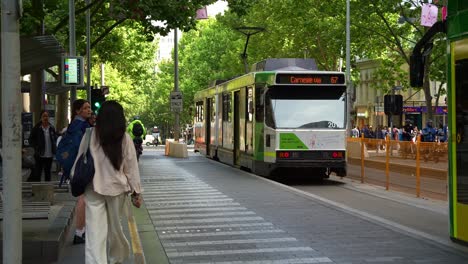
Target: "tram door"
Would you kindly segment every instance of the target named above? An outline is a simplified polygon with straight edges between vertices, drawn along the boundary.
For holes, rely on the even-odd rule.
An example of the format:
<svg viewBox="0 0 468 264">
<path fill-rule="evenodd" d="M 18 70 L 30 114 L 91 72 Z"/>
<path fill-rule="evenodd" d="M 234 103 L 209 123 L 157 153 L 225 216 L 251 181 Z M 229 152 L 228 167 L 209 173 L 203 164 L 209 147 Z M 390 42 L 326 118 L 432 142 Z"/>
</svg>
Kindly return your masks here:
<svg viewBox="0 0 468 264">
<path fill-rule="evenodd" d="M 240 139 L 240 132 L 239 134 L 240 126 L 240 118 L 239 109 L 240 93 L 241 92 L 237 91 L 234 94 L 234 117 L 233 115 L 234 121 L 234 156 L 234 162 L 233 160 L 234 165 L 239 165 L 240 153 L 240 143 L 239 145 Z"/>
<path fill-rule="evenodd" d="M 468 243 L 468 75 L 466 74 L 468 71 L 468 38 L 452 42 L 452 66 L 451 64 L 452 76 L 450 90 L 450 102 L 451 104 L 449 114 L 451 118 L 450 136 L 449 140 L 451 145 L 450 166 L 450 207 L 451 237 Z"/>
<path fill-rule="evenodd" d="M 211 121 L 212 114 L 211 116 L 213 98 L 207 98 L 206 103 L 205 120 L 205 137 L 206 151 L 206 155 L 210 157 L 212 156 L 210 152 L 211 141 L 212 119 Z"/>
</svg>

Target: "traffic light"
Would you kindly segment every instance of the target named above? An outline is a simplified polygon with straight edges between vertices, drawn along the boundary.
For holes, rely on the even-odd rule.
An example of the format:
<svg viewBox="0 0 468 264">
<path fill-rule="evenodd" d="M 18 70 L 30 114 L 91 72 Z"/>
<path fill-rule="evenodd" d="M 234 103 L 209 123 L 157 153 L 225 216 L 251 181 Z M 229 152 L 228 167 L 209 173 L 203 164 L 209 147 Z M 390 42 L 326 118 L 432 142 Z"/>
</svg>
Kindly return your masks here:
<svg viewBox="0 0 468 264">
<path fill-rule="evenodd" d="M 106 99 L 105 96 L 101 90 L 102 89 L 92 89 L 91 92 L 91 108 L 93 112 L 97 114 L 102 104 Z"/>
<path fill-rule="evenodd" d="M 402 114 L 403 106 L 403 99 L 402 95 L 385 95 L 384 98 L 384 111 L 386 115 L 391 115 L 389 114 L 396 115 L 400 115 Z"/>
</svg>

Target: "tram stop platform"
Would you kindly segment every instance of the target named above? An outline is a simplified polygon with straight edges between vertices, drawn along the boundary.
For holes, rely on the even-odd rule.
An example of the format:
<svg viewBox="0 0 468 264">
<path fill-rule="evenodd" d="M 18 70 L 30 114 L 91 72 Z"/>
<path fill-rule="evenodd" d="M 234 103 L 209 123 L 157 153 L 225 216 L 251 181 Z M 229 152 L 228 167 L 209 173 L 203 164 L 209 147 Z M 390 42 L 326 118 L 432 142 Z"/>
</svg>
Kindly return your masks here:
<svg viewBox="0 0 468 264">
<path fill-rule="evenodd" d="M 26 182 L 30 172 L 23 170 L 22 194 L 23 198 L 22 205 L 23 251 L 23 263 L 51 263 L 58 260 L 61 252 L 67 242 L 67 234 L 74 230 L 72 226 L 74 210 L 76 203 L 76 199 L 69 192 L 69 187 L 65 184 L 59 187 L 58 175 L 53 173 L 51 182 Z M 3 257 L 3 224 L 0 231 L 2 247 L 0 251 Z M 45 197 L 34 198 L 33 193 L 37 194 L 52 196 L 44 200 Z M 0 210 L 0 218 L 3 219 L 3 210 Z M 51 191 L 46 194 L 42 190 Z M 36 189 L 42 189 L 37 192 Z M 0 209 L 4 208 L 1 205 Z"/>
</svg>

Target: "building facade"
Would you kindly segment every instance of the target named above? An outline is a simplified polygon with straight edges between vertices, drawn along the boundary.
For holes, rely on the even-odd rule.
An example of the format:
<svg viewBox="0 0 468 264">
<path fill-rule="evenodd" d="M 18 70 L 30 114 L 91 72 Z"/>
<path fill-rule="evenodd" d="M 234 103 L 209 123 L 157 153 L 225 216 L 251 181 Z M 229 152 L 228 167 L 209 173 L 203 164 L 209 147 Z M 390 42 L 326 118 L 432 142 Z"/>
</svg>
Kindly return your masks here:
<svg viewBox="0 0 468 264">
<path fill-rule="evenodd" d="M 375 60 L 363 60 L 357 62 L 356 66 L 360 73 L 360 79 L 359 84 L 355 86 L 355 99 L 352 111 L 352 123 L 360 128 L 366 125 L 376 128 L 380 126 L 390 126 L 390 117 L 384 114 L 384 99 L 385 93 L 381 83 L 373 78 L 374 74 L 378 67 L 379 62 Z M 402 87 L 402 90 L 395 90 L 395 94 L 401 94 L 403 98 L 403 114 L 392 117 L 392 124 L 400 128 L 406 119 L 412 120 L 414 125 L 419 128 L 423 128 L 428 120 L 427 115 L 427 110 L 424 91 L 419 89 L 415 89 L 410 87 Z M 447 108 L 445 100 L 446 96 L 442 95 L 439 99 L 437 107 L 433 108 L 433 121 L 434 125 L 442 124 L 444 125 L 448 123 L 447 114 Z M 433 98 L 432 105 L 436 105 L 436 97 L 440 84 L 439 82 L 430 82 L 431 94 Z"/>
</svg>

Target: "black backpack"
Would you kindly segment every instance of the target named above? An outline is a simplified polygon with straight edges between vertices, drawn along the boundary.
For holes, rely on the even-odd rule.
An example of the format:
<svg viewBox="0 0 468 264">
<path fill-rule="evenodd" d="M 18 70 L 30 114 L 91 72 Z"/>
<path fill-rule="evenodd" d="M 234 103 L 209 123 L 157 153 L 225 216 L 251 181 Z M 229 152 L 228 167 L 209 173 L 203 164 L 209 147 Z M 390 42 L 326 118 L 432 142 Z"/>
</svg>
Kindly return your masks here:
<svg viewBox="0 0 468 264">
<path fill-rule="evenodd" d="M 135 123 L 133 126 L 132 130 L 132 134 L 136 137 L 141 137 L 143 134 L 143 128 L 141 124 L 142 123 Z"/>
</svg>

